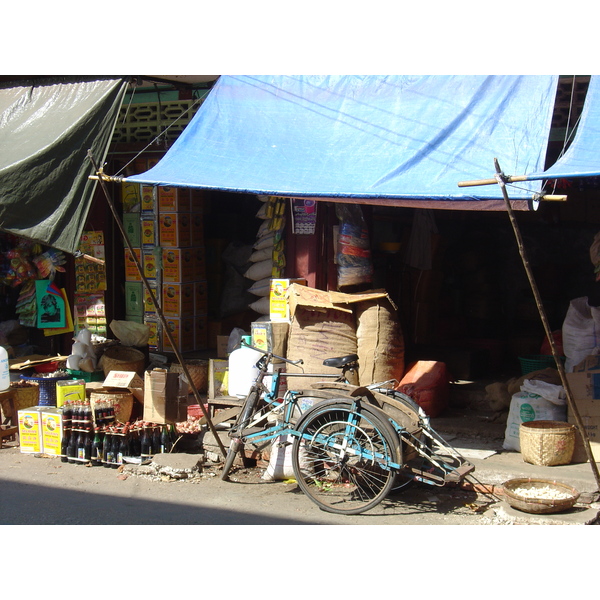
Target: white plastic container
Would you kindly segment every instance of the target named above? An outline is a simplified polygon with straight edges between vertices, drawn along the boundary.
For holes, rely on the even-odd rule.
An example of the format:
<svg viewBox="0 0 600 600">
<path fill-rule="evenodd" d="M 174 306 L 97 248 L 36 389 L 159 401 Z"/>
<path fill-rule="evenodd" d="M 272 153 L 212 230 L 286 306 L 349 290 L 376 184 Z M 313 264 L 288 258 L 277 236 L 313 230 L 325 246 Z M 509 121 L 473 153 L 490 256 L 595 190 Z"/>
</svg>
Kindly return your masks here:
<svg viewBox="0 0 600 600">
<path fill-rule="evenodd" d="M 263 353 L 243 345 L 234 351 L 229 355 L 229 367 L 228 390 L 230 396 L 235 396 L 244 399 L 247 395 L 258 374 L 257 362 Z M 249 341 L 250 337 L 246 337 L 245 340 Z"/>
<path fill-rule="evenodd" d="M 10 377 L 9 364 L 8 353 L 4 347 L 0 346 L 0 391 L 4 391 L 10 388 Z"/>
</svg>

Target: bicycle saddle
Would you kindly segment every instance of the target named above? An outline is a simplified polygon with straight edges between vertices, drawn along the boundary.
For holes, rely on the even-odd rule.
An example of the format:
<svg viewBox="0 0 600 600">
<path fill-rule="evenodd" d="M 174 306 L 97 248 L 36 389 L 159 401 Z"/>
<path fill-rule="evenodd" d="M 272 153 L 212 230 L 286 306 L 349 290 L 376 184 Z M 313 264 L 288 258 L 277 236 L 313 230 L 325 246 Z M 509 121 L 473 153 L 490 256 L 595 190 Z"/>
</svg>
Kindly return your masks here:
<svg viewBox="0 0 600 600">
<path fill-rule="evenodd" d="M 350 354 L 342 357 L 330 358 L 324 360 L 323 363 L 324 366 L 336 368 L 340 368 L 350 363 L 357 362 L 358 360 L 358 355 L 354 354 Z"/>
</svg>

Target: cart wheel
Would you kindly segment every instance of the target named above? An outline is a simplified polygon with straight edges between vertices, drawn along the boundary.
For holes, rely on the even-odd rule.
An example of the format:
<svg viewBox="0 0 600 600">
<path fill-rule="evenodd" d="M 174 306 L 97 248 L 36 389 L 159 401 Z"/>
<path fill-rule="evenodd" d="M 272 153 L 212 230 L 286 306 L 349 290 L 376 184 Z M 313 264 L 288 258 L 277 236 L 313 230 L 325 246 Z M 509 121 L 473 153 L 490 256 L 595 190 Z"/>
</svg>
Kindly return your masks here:
<svg viewBox="0 0 600 600">
<path fill-rule="evenodd" d="M 394 429 L 379 414 L 379 410 L 367 405 L 357 407 L 352 401 L 341 399 L 323 401 L 305 413 L 298 423 L 296 428 L 299 434 L 294 443 L 292 458 L 295 477 L 302 491 L 324 511 L 339 514 L 360 514 L 373 508 L 385 498 L 393 486 L 399 466 L 403 464 L 400 441 Z"/>
</svg>

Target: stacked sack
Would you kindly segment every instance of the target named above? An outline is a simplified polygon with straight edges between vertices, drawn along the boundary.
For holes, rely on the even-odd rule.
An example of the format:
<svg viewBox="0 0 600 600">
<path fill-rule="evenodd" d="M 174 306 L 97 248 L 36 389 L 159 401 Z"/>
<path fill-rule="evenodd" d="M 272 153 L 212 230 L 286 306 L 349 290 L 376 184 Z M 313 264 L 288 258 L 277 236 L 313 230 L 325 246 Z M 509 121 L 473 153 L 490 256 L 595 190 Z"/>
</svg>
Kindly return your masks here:
<svg viewBox="0 0 600 600">
<path fill-rule="evenodd" d="M 253 251 L 250 257 L 251 265 L 243 275 L 254 282 L 247 290 L 258 298 L 249 305 L 251 309 L 268 319 L 270 312 L 269 304 L 270 286 L 270 279 L 282 277 L 285 266 L 284 243 L 282 238 L 285 224 L 285 199 L 273 196 L 258 196 L 262 204 L 256 216 L 263 221 L 257 233 L 257 239 L 253 247 Z"/>
</svg>

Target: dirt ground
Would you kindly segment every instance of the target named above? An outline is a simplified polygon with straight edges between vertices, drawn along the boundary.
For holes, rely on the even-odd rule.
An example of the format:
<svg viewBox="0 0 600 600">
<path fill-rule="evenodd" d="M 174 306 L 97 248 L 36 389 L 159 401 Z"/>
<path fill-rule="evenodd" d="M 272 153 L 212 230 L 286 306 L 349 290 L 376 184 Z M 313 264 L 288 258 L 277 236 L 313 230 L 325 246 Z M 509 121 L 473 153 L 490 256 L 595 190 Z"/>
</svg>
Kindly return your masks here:
<svg viewBox="0 0 600 600">
<path fill-rule="evenodd" d="M 335 515 L 322 511 L 303 494 L 295 482 L 269 482 L 262 479 L 264 468 L 236 469 L 227 483 L 220 480 L 220 466 L 209 466 L 197 475 L 183 479 L 139 471 L 137 466 L 118 470 L 63 463 L 59 459 L 21 453 L 17 447 L 0 450 L 0 467 L 2 486 L 0 497 L 0 525 L 246 525 L 250 524 L 293 525 L 335 524 L 340 525 L 485 525 L 494 524 L 497 520 L 489 510 L 498 499 L 459 488 L 444 488 L 413 484 L 409 489 L 390 495 L 382 504 L 366 514 L 355 516 Z"/>
</svg>

